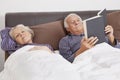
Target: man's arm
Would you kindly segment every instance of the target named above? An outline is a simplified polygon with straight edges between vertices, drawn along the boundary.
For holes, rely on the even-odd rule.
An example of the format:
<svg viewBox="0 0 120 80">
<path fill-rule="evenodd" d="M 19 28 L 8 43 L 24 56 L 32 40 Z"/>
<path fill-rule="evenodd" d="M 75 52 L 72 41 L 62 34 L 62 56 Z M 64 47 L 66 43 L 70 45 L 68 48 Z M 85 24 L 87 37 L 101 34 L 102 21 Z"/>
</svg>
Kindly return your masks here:
<svg viewBox="0 0 120 80">
<path fill-rule="evenodd" d="M 88 49 L 89 49 L 95 45 L 98 40 L 98 38 L 96 37 L 91 37 L 87 39 L 83 38 L 81 41 L 81 45 L 79 49 L 74 53 L 72 52 L 69 44 L 68 40 L 64 39 L 64 38 L 60 41 L 59 46 L 60 54 L 69 61 L 72 62 L 73 62 L 74 58 L 80 54 Z"/>
<path fill-rule="evenodd" d="M 75 57 L 82 53 L 83 52 L 91 48 L 97 43 L 98 39 L 97 37 L 91 37 L 87 39 L 85 38 L 84 37 L 81 41 L 81 45 L 79 49 L 75 52 Z"/>
<path fill-rule="evenodd" d="M 61 55 L 66 59 L 71 62 L 73 62 L 74 58 L 74 55 L 71 50 L 68 40 L 67 40 L 64 38 L 60 40 L 59 45 L 59 50 Z"/>
</svg>

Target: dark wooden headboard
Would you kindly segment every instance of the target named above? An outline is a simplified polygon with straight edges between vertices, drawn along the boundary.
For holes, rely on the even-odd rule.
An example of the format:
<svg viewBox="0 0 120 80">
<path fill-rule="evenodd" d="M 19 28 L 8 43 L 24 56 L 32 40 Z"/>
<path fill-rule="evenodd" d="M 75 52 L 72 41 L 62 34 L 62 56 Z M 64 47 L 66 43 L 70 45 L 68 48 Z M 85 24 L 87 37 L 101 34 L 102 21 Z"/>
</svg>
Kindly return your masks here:
<svg viewBox="0 0 120 80">
<path fill-rule="evenodd" d="M 95 16 L 98 12 L 100 10 L 95 11 L 74 11 L 60 12 L 20 12 L 10 13 L 12 12 L 6 13 L 5 18 L 5 25 L 6 27 L 10 27 L 14 26 L 18 24 L 23 24 L 29 26 L 40 24 L 54 21 L 63 20 L 67 14 L 68 15 L 70 13 L 76 13 L 81 16 L 81 17 L 83 20 L 90 17 Z M 108 10 L 110 11 L 106 11 L 109 13 L 117 10 Z M 10 55 L 6 54 L 6 56 L 5 54 L 6 58 Z"/>
</svg>

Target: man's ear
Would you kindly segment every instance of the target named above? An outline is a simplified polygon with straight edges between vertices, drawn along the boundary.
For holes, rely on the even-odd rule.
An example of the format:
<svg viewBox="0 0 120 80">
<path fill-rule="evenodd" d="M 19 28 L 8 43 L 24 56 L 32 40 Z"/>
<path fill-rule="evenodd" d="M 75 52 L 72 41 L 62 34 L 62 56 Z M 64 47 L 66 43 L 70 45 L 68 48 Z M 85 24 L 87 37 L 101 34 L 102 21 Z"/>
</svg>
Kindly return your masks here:
<svg viewBox="0 0 120 80">
<path fill-rule="evenodd" d="M 65 29 L 69 32 L 71 30 L 68 28 Z"/>
<path fill-rule="evenodd" d="M 69 27 L 68 29 L 67 27 L 66 30 L 69 34 L 70 30 Z"/>
</svg>

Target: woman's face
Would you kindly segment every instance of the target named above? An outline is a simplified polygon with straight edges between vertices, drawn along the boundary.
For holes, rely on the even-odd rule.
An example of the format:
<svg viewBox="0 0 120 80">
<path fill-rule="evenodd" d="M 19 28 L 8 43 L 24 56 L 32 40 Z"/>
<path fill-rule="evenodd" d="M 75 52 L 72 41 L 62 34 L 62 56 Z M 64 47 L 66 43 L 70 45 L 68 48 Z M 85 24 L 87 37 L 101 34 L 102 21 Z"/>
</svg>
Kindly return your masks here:
<svg viewBox="0 0 120 80">
<path fill-rule="evenodd" d="M 32 43 L 32 36 L 30 32 L 25 29 L 21 27 L 18 27 L 14 29 L 13 32 L 13 36 L 15 39 L 15 41 L 21 45 L 25 44 Z"/>
</svg>

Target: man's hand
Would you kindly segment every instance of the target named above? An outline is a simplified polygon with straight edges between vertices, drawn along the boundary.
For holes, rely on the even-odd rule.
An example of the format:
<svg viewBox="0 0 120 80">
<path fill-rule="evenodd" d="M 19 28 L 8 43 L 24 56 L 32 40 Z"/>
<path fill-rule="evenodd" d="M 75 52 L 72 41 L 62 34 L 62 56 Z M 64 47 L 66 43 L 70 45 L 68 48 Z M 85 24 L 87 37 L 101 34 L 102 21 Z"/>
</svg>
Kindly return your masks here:
<svg viewBox="0 0 120 80">
<path fill-rule="evenodd" d="M 91 48 L 97 43 L 98 39 L 97 37 L 91 37 L 87 39 L 85 38 L 84 37 L 81 41 L 81 45 L 80 49 L 76 51 L 75 56 L 75 57 L 82 53 L 83 52 Z"/>
<path fill-rule="evenodd" d="M 112 26 L 108 25 L 105 27 L 105 32 L 109 38 L 110 37 L 114 35 L 113 34 L 114 30 L 113 30 Z"/>
<path fill-rule="evenodd" d="M 108 25 L 105 27 L 105 32 L 111 44 L 111 45 L 115 45 L 113 32 L 115 31 L 113 30 L 112 26 Z"/>
<path fill-rule="evenodd" d="M 97 43 L 98 39 L 97 37 L 91 37 L 87 39 L 85 38 L 84 37 L 81 41 L 81 47 L 80 48 L 84 50 L 86 50 L 93 47 L 96 43 Z"/>
</svg>

